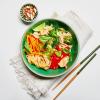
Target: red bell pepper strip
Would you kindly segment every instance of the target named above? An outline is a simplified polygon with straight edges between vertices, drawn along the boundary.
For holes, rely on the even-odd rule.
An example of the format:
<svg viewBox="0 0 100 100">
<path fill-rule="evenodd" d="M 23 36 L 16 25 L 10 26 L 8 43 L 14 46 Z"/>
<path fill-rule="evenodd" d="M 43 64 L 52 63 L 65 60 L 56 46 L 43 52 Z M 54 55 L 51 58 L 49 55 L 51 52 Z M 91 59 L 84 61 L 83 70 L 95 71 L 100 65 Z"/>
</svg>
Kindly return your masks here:
<svg viewBox="0 0 100 100">
<path fill-rule="evenodd" d="M 50 69 L 57 69 L 58 68 L 58 64 L 61 60 L 62 59 L 67 56 L 70 56 L 69 52 L 68 54 L 67 54 L 63 52 L 62 51 L 62 56 L 61 57 L 57 57 L 55 53 L 53 54 L 51 58 L 51 62 Z"/>
<path fill-rule="evenodd" d="M 58 44 L 55 48 L 59 51 L 61 51 L 61 49 Z"/>
<path fill-rule="evenodd" d="M 51 62 L 50 69 L 57 69 L 58 68 L 58 64 L 60 60 L 60 57 L 57 57 L 56 54 L 53 54 L 51 58 Z"/>
</svg>

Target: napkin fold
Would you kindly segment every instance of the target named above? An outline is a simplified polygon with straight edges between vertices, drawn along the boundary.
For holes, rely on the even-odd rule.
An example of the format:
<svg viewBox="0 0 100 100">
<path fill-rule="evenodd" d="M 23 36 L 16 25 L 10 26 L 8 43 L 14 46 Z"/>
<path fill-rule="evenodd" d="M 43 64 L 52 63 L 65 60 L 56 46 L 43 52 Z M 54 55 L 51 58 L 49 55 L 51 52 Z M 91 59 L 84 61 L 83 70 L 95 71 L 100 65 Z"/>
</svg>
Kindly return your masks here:
<svg viewBox="0 0 100 100">
<path fill-rule="evenodd" d="M 29 94 L 33 97 L 35 98 L 33 99 L 38 99 L 42 96 L 46 95 L 47 92 L 56 81 L 61 79 L 64 76 L 62 76 L 55 78 L 50 79 L 44 78 L 40 78 L 42 77 L 37 76 L 27 69 L 27 68 L 24 64 L 21 57 L 21 54 L 18 55 L 10 59 L 10 65 L 12 65 L 16 73 L 17 78 L 18 80 L 21 84 L 22 88 L 26 90 L 28 94 Z M 65 15 L 61 16 L 56 13 L 52 13 L 54 14 L 49 18 L 52 18 L 60 20 L 64 22 L 71 27 L 76 34 L 77 37 L 79 42 L 80 47 L 80 51 L 82 49 L 91 36 L 92 35 L 92 31 L 90 27 L 75 13 L 72 11 L 68 11 L 70 12 L 66 12 Z M 66 74 L 68 74 L 67 72 Z"/>
</svg>

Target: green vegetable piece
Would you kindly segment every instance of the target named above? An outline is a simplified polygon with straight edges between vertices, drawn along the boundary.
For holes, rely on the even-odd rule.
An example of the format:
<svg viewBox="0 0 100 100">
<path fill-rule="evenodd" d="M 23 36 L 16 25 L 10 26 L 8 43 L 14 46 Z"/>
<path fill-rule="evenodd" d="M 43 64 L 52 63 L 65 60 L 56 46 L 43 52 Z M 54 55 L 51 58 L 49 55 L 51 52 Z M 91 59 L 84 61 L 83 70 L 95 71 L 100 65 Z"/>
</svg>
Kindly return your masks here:
<svg viewBox="0 0 100 100">
<path fill-rule="evenodd" d="M 71 45 L 72 43 L 72 39 L 73 41 L 72 36 L 67 36 L 65 37 L 64 38 L 64 43 Z"/>
<path fill-rule="evenodd" d="M 55 54 L 59 57 L 61 57 L 62 53 L 61 51 L 56 51 Z"/>
<path fill-rule="evenodd" d="M 53 37 L 57 37 L 57 30 L 55 29 L 53 29 L 50 33 L 49 35 Z"/>
<path fill-rule="evenodd" d="M 48 58 L 49 60 L 50 58 L 50 52 L 47 51 L 42 54 L 45 54 Z"/>
<path fill-rule="evenodd" d="M 69 50 L 68 50 L 64 48 L 62 49 L 64 53 L 69 53 Z"/>
<path fill-rule="evenodd" d="M 52 47 L 55 47 L 58 43 L 59 45 L 59 38 L 57 37 L 55 38 L 54 39 Z"/>
<path fill-rule="evenodd" d="M 40 36 L 39 40 L 44 43 L 45 43 L 52 38 L 53 37 L 51 37 L 47 35 L 43 35 L 41 36 Z"/>
<path fill-rule="evenodd" d="M 43 53 L 46 55 L 49 59 L 50 57 L 50 56 L 54 53 L 55 49 L 53 49 L 51 45 L 46 45 L 47 47 L 46 48 L 46 52 Z"/>
<path fill-rule="evenodd" d="M 51 45 L 47 45 L 47 49 L 50 53 L 53 49 Z"/>
<path fill-rule="evenodd" d="M 47 45 L 47 52 L 48 52 L 52 55 L 54 53 L 55 49 L 53 49 L 51 45 Z"/>
<path fill-rule="evenodd" d="M 69 45 L 73 44 L 72 43 L 72 40 L 70 40 L 66 39 L 65 41 L 64 39 L 64 43 L 68 44 Z"/>
<path fill-rule="evenodd" d="M 47 45 L 52 45 L 54 40 L 55 39 L 51 37 L 51 39 L 49 39 L 47 43 L 49 44 Z"/>
<path fill-rule="evenodd" d="M 32 30 L 36 31 L 40 31 L 41 30 L 46 26 L 45 23 L 43 23 L 41 24 Z"/>
<path fill-rule="evenodd" d="M 30 48 L 28 43 L 26 42 L 28 41 L 25 41 L 25 45 L 24 45 L 26 50 L 30 52 Z"/>
<path fill-rule="evenodd" d="M 57 36 L 60 36 L 62 34 L 61 31 L 57 31 Z"/>
</svg>

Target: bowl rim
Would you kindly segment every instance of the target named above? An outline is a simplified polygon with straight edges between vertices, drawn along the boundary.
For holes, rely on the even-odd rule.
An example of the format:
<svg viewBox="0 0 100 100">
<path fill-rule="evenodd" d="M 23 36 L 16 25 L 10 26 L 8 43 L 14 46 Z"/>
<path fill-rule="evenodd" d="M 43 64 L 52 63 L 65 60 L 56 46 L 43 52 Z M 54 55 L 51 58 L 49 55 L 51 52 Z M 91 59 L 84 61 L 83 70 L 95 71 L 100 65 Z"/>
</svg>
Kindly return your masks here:
<svg viewBox="0 0 100 100">
<path fill-rule="evenodd" d="M 28 63 L 25 62 L 23 55 L 22 45 L 23 41 L 22 43 L 24 36 L 25 38 L 26 33 L 23 34 L 21 41 L 21 51 L 20 49 L 21 53 L 21 56 L 23 61 L 25 65 L 32 73 L 41 77 L 48 78 L 54 78 L 64 75 L 66 72 L 68 74 L 71 69 L 72 71 L 73 66 L 74 67 L 79 55 L 80 47 L 79 39 L 77 35 L 75 33 L 76 33 L 72 28 L 72 27 L 65 22 L 58 19 L 52 18 L 44 18 L 46 19 L 42 19 L 37 21 L 33 24 L 31 24 L 33 25 L 29 27 L 31 27 L 37 23 L 42 21 L 49 20 L 54 20 L 59 21 L 65 24 L 66 25 L 73 31 L 76 37 L 78 45 L 78 48 L 77 55 L 71 67 L 66 70 L 62 73 L 57 75 L 49 76 L 44 75 L 40 74 L 33 70 L 29 67 Z M 28 27 L 28 29 L 26 31 L 30 29 Z"/>
<path fill-rule="evenodd" d="M 20 16 L 21 20 L 27 23 L 29 23 L 33 22 L 35 18 L 36 18 L 38 14 L 38 10 L 36 6 L 34 4 L 30 3 L 27 3 L 23 5 L 22 6 L 20 9 Z M 26 20 L 24 17 L 23 19 L 22 13 L 22 9 L 26 6 L 28 5 L 32 5 L 31 6 L 35 7 L 36 11 L 34 18 L 31 20 Z"/>
</svg>

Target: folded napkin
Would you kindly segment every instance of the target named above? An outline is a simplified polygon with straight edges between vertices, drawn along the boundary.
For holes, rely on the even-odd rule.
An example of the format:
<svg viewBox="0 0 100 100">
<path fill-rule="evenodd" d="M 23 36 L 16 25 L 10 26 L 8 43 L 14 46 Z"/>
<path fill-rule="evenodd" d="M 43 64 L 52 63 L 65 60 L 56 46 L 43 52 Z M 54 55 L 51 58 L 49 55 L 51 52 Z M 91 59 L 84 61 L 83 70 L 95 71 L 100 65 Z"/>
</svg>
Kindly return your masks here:
<svg viewBox="0 0 100 100">
<path fill-rule="evenodd" d="M 35 98 L 33 99 L 38 99 L 42 96 L 46 94 L 47 92 L 56 81 L 61 79 L 64 76 L 62 76 L 55 78 L 50 79 L 44 78 L 39 77 L 35 75 L 27 69 L 27 68 L 24 64 L 21 57 L 21 54 L 20 54 L 16 56 L 11 59 L 10 58 L 10 63 L 13 67 L 15 70 L 18 81 L 20 82 L 23 88 L 24 89 L 26 90 L 28 94 L 33 95 L 31 96 Z M 66 14 L 62 16 L 60 16 L 56 13 L 53 13 L 52 17 L 49 18 L 52 18 L 57 19 L 62 21 L 69 25 L 74 31 L 76 34 L 77 35 L 80 47 L 80 51 L 81 50 L 91 36 L 92 35 L 92 31 L 87 24 L 84 23 L 83 20 L 82 20 L 72 11 L 68 11 L 70 12 L 66 12 Z M 68 74 L 68 73 L 69 72 L 65 73 Z"/>
</svg>

